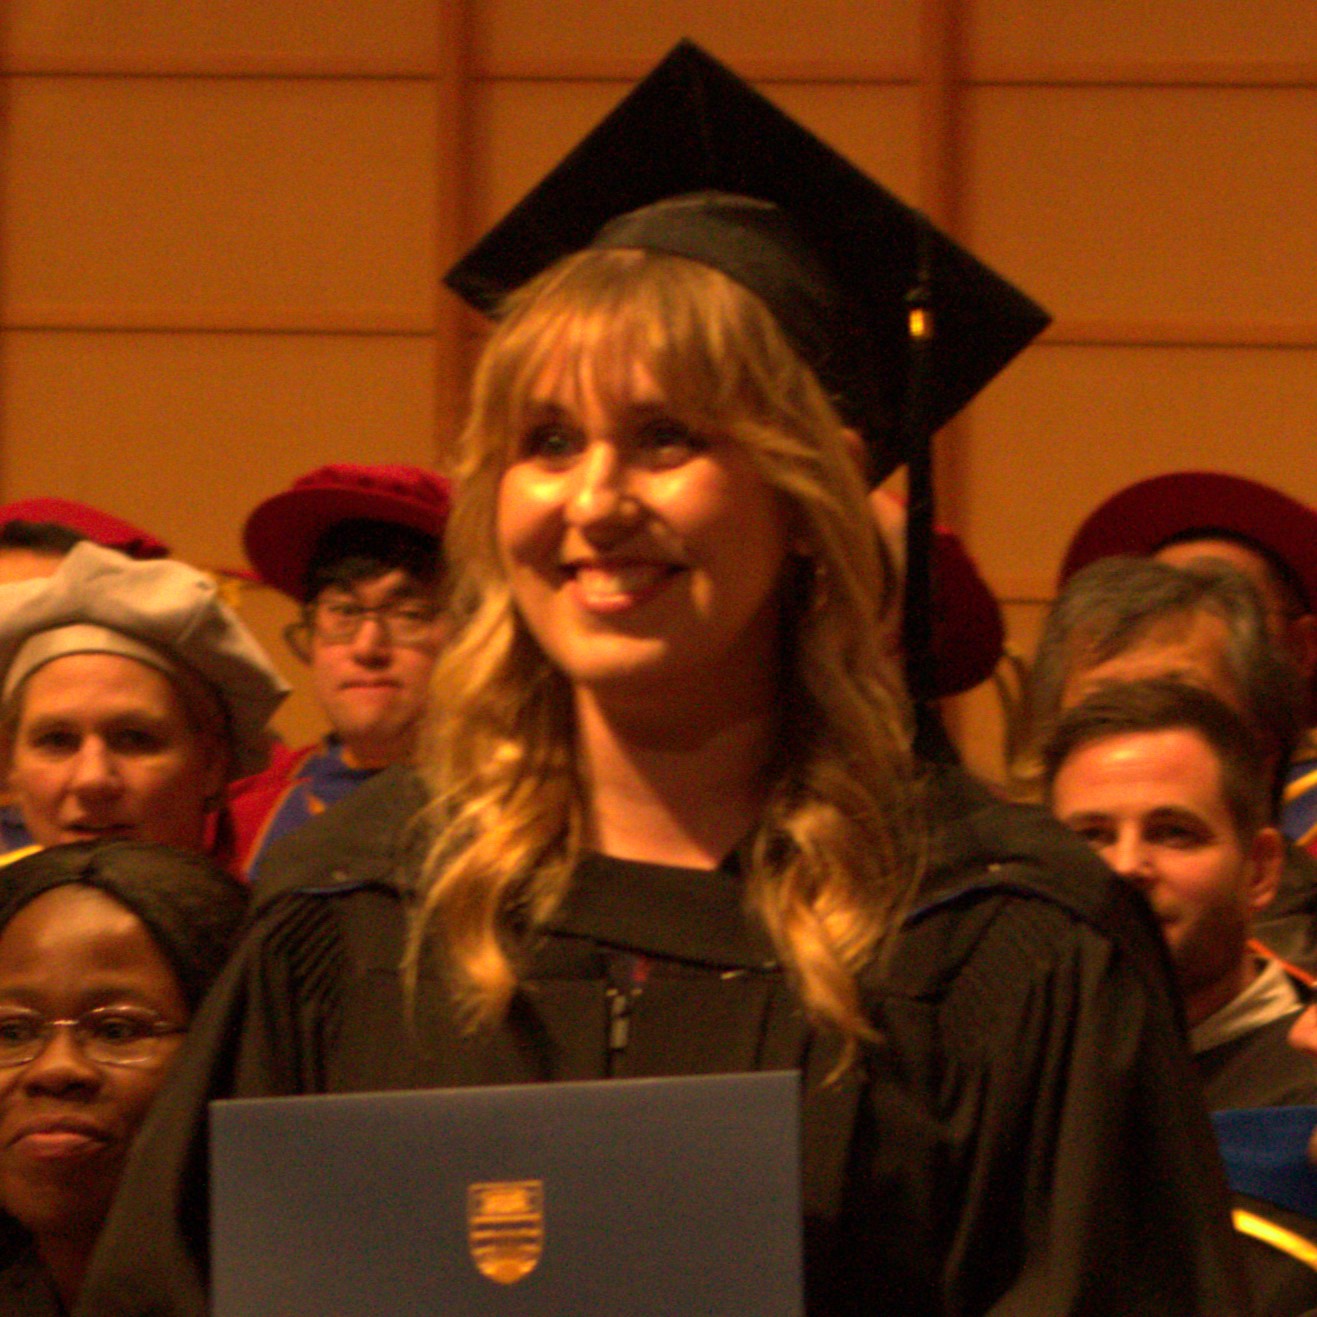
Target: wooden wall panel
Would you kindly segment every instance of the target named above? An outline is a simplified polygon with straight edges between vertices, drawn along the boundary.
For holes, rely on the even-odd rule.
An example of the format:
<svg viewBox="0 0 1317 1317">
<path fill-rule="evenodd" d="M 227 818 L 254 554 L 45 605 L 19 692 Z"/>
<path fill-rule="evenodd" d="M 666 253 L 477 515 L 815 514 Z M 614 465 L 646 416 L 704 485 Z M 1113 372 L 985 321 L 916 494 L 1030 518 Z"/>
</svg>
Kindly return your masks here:
<svg viewBox="0 0 1317 1317">
<path fill-rule="evenodd" d="M 477 211 L 481 230 L 496 221 L 582 137 L 602 119 L 624 95 L 629 84 L 610 81 L 539 82 L 506 80 L 485 84 L 477 98 L 474 135 L 479 174 Z M 895 87 L 770 85 L 764 90 L 771 98 L 897 192 L 910 196 L 916 190 L 915 103 L 910 89 Z"/>
<path fill-rule="evenodd" d="M 0 12 L 0 66 L 6 69 L 0 249 L 0 497 L 59 492 L 104 506 L 156 529 L 184 557 L 209 565 L 238 565 L 240 525 L 255 502 L 315 465 L 334 460 L 434 463 L 455 412 L 453 371 L 437 362 L 441 345 L 452 356 L 454 308 L 438 298 L 438 267 L 454 253 L 462 198 L 451 165 L 463 160 L 461 23 L 449 0 L 381 0 L 325 6 L 305 0 L 236 0 L 217 6 L 165 0 L 15 0 Z M 294 741 L 318 733 L 321 721 L 278 634 L 293 607 L 271 591 L 243 589 L 239 607 L 300 687 L 277 724 Z"/>
<path fill-rule="evenodd" d="M 1317 89 L 1009 89 L 982 90 L 973 97 L 971 243 L 1020 279 L 1056 314 L 1062 331 L 1072 321 L 1146 322 L 1183 335 L 1237 325 L 1244 336 L 1275 326 L 1282 332 L 1317 330 L 1317 152 Z"/>
<path fill-rule="evenodd" d="M 813 0 L 805 4 L 759 4 L 741 0 L 715 7 L 697 0 L 672 0 L 668 3 L 619 3 L 615 0 L 578 0 L 568 8 L 554 0 L 480 0 L 475 9 L 483 62 L 492 70 L 548 68 L 590 62 L 599 65 L 638 64 L 637 74 L 656 61 L 680 37 L 691 37 L 724 61 L 748 72 L 754 65 L 802 68 L 867 61 L 886 65 L 899 62 L 909 68 L 915 52 L 918 6 L 901 0 Z"/>
<path fill-rule="evenodd" d="M 427 84 L 380 81 L 20 78 L 11 82 L 10 159 L 4 182 L 6 319 L 17 324 L 396 329 L 429 330 L 433 327 L 435 173 L 434 91 Z"/>
<path fill-rule="evenodd" d="M 971 11 L 976 57 L 971 70 L 981 75 L 990 61 L 1011 60 L 1022 74 L 1026 66 L 1101 64 L 1119 76 L 1119 64 L 1129 69 L 1146 64 L 1179 65 L 1192 62 L 1240 65 L 1262 61 L 1284 63 L 1299 60 L 1317 60 L 1317 25 L 1311 0 L 1149 0 L 1141 5 L 1118 0 L 973 0 Z"/>
<path fill-rule="evenodd" d="M 1317 353 L 1297 350 L 1034 347 L 974 404 L 972 440 L 965 457 L 969 515 L 964 530 L 990 580 L 1007 599 L 1038 600 L 1049 597 L 1059 563 L 1073 530 L 1097 503 L 1127 483 L 1165 471 L 1197 468 L 1231 470 L 1274 485 L 1317 505 L 1317 470 L 1310 459 L 1317 430 Z"/>
<path fill-rule="evenodd" d="M 472 131 L 474 184 L 473 197 L 477 232 L 481 232 L 501 216 L 562 157 L 567 150 L 609 112 L 626 91 L 626 84 L 611 82 L 536 82 L 496 81 L 481 85 L 475 98 Z"/>
<path fill-rule="evenodd" d="M 911 204 L 920 204 L 918 103 L 915 91 L 908 87 L 856 84 L 835 85 L 820 84 L 765 86 L 764 91 L 779 105 L 889 189 Z"/>
<path fill-rule="evenodd" d="M 326 336 L 20 332 L 7 335 L 4 499 L 51 493 L 98 502 L 153 529 L 186 558 L 217 565 L 241 564 L 239 527 L 254 504 L 315 465 L 338 460 L 402 462 L 426 465 L 433 463 L 432 344 L 424 338 Z"/>
<path fill-rule="evenodd" d="M 436 24 L 433 0 L 289 0 L 224 0 L 220 3 L 182 3 L 178 0 L 8 0 L 9 66 L 17 70 L 43 69 L 117 71 L 285 72 L 294 70 L 369 73 L 433 73 Z"/>
</svg>

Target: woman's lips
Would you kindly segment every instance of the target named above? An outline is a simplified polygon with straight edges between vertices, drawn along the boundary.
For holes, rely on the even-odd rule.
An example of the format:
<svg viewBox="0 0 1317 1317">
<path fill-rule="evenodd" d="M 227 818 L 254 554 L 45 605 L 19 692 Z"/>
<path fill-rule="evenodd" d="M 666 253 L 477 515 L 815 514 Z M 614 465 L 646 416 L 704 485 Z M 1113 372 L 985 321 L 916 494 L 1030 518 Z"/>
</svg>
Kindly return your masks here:
<svg viewBox="0 0 1317 1317">
<path fill-rule="evenodd" d="M 578 602 L 589 612 L 614 612 L 637 606 L 656 594 L 682 569 L 679 565 L 665 561 L 624 561 L 612 563 L 569 563 L 564 568 L 564 574 Z"/>
<path fill-rule="evenodd" d="M 95 840 L 107 838 L 132 836 L 136 826 L 127 822 L 101 823 L 91 823 L 83 821 L 73 821 L 63 825 L 63 832 L 77 839 Z"/>
<path fill-rule="evenodd" d="M 112 1141 L 110 1133 L 97 1122 L 77 1117 L 58 1117 L 30 1121 L 21 1126 L 9 1140 L 9 1144 L 27 1156 L 40 1160 L 56 1160 L 94 1155 Z"/>
</svg>

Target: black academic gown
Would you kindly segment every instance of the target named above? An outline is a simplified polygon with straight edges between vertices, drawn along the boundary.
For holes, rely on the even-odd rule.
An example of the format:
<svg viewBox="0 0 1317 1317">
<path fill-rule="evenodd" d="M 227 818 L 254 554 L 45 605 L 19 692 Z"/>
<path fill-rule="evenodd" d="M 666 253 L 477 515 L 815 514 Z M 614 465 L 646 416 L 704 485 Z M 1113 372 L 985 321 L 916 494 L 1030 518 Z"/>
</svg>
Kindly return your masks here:
<svg viewBox="0 0 1317 1317">
<path fill-rule="evenodd" d="M 65 1310 L 52 1283 L 40 1263 L 28 1232 L 6 1213 L 0 1210 L 0 1316 L 5 1317 L 65 1317 Z"/>
<path fill-rule="evenodd" d="M 1204 1096 L 1210 1111 L 1312 1105 L 1317 1102 L 1317 1068 L 1310 1057 L 1287 1044 L 1293 1016 L 1286 1016 L 1195 1055 L 1195 1066 L 1202 1080 Z M 1272 1202 L 1237 1192 L 1234 1198 L 1234 1210 L 1248 1214 L 1246 1219 L 1236 1218 L 1243 1233 L 1242 1246 L 1252 1283 L 1258 1317 L 1304 1317 L 1317 1311 L 1317 1219 L 1286 1209 Z M 1266 1223 L 1281 1227 L 1279 1232 L 1268 1231 Z M 1261 1229 L 1247 1218 L 1264 1223 Z"/>
<path fill-rule="evenodd" d="M 49 1280 L 34 1257 L 13 1260 L 9 1265 L 0 1268 L 0 1312 L 6 1317 L 65 1317 L 65 1311 Z"/>
<path fill-rule="evenodd" d="M 1204 1098 L 1210 1111 L 1245 1108 L 1311 1105 L 1317 1102 L 1317 1067 L 1311 1057 L 1288 1045 L 1288 1033 L 1295 1017 L 1291 1015 L 1270 1022 L 1247 1033 L 1195 1055 L 1195 1066 L 1203 1082 Z"/>
<path fill-rule="evenodd" d="M 324 817 L 320 870 L 264 903 L 249 937 L 203 1010 L 140 1139 L 83 1297 L 86 1317 L 201 1314 L 205 1263 L 204 1100 L 216 1094 L 284 1094 L 789 1068 L 803 1072 L 803 1172 L 809 1313 L 1025 1317 L 1082 1314 L 1237 1317 L 1246 1311 L 1219 1163 L 1184 1045 L 1160 937 L 1141 903 L 1081 846 L 1038 812 L 963 799 L 937 837 L 934 863 L 888 966 L 864 976 L 864 1001 L 879 1037 L 840 1084 L 823 1083 L 838 1056 L 835 1041 L 809 1027 L 761 929 L 744 915 L 735 861 L 712 874 L 590 857 L 552 924 L 523 946 L 524 984 L 503 1028 L 473 1041 L 455 1027 L 439 965 L 430 966 L 419 993 L 415 1034 L 406 1029 L 399 978 L 409 860 L 399 827 L 413 788 L 386 773 Z M 394 818 L 393 873 L 380 873 L 381 851 L 356 840 L 389 810 Z"/>
</svg>

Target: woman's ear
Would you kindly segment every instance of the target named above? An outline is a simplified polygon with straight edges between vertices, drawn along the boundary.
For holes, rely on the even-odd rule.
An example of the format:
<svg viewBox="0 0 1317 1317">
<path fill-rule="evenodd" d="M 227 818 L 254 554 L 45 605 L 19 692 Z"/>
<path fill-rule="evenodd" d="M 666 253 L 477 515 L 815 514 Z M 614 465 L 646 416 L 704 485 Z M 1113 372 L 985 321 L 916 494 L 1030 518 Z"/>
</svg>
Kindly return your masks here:
<svg viewBox="0 0 1317 1317">
<path fill-rule="evenodd" d="M 893 566 L 898 576 L 903 578 L 905 567 L 906 533 L 906 507 L 900 500 L 880 487 L 869 493 L 869 503 L 876 525 L 881 533 Z"/>
<path fill-rule="evenodd" d="M 866 448 L 862 437 L 857 430 L 849 426 L 843 426 L 841 432 L 844 444 L 861 473 L 867 480 L 868 470 L 868 458 Z"/>
</svg>

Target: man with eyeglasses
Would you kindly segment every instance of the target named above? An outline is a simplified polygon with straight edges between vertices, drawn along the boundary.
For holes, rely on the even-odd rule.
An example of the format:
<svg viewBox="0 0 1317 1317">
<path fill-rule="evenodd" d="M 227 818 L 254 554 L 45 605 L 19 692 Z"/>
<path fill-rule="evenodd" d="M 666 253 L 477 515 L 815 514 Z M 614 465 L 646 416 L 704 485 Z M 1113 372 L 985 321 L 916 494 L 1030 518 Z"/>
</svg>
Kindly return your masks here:
<svg viewBox="0 0 1317 1317">
<path fill-rule="evenodd" d="M 300 617 L 285 631 L 290 647 L 309 667 L 312 690 L 330 726 L 329 735 L 319 744 L 277 754 L 267 771 L 235 786 L 230 802 L 239 861 L 254 880 L 271 844 L 343 799 L 382 768 L 409 760 L 426 700 L 430 674 L 444 634 L 442 611 L 443 564 L 440 544 L 450 505 L 449 482 L 427 471 L 405 466 L 334 464 L 310 472 L 254 509 L 244 528 L 245 551 L 263 581 L 301 604 Z"/>
</svg>

